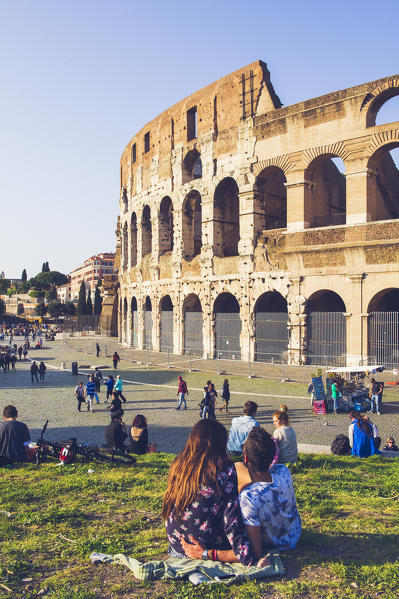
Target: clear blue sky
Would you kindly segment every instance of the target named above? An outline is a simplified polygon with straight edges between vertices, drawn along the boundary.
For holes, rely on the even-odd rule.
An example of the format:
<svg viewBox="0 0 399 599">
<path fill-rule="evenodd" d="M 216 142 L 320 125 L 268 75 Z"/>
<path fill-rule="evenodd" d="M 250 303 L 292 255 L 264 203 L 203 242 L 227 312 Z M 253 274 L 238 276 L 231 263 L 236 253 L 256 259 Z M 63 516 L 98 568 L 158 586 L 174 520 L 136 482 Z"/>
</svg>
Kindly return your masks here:
<svg viewBox="0 0 399 599">
<path fill-rule="evenodd" d="M 397 0 L 351 0 L 330 2 L 289 0 L 285 2 L 220 0 L 185 1 L 71 0 L 64 2 L 53 0 L 0 0 L 0 197 L 1 205 L 0 268 L 9 277 L 20 277 L 23 267 L 31 277 L 41 270 L 42 261 L 49 261 L 51 269 L 68 272 L 93 253 L 114 250 L 119 188 L 119 160 L 124 147 L 134 133 L 146 122 L 180 99 L 213 81 L 259 58 L 268 64 L 273 84 L 284 105 L 399 72 L 398 32 L 399 12 Z"/>
</svg>

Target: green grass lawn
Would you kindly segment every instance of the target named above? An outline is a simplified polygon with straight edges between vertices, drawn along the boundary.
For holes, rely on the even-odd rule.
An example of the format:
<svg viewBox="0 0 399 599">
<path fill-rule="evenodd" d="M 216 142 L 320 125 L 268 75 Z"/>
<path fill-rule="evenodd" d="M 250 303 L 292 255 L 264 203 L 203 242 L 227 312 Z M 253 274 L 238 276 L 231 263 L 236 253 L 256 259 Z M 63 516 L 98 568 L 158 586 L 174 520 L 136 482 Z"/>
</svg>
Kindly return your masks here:
<svg viewBox="0 0 399 599">
<path fill-rule="evenodd" d="M 399 510 L 398 501 L 399 479 L 399 460 L 383 460 L 377 456 L 366 460 L 325 456 L 303 455 L 292 469 L 298 504 L 303 523 L 303 534 L 296 550 L 282 554 L 287 576 L 260 583 L 249 583 L 227 588 L 222 585 L 194 588 L 188 583 L 158 582 L 150 585 L 137 582 L 129 571 L 110 565 L 93 566 L 88 558 L 93 551 L 111 553 L 122 552 L 143 560 L 164 557 L 167 545 L 160 512 L 168 469 L 173 455 L 153 454 L 138 458 L 138 466 L 128 467 L 97 464 L 78 464 L 60 467 L 53 463 L 1 469 L 0 474 L 0 597 L 29 599 L 41 595 L 52 599 L 169 598 L 235 598 L 239 599 L 316 597 L 329 598 L 382 597 L 396 599 L 399 595 Z M 95 471 L 88 475 L 89 467 Z"/>
</svg>

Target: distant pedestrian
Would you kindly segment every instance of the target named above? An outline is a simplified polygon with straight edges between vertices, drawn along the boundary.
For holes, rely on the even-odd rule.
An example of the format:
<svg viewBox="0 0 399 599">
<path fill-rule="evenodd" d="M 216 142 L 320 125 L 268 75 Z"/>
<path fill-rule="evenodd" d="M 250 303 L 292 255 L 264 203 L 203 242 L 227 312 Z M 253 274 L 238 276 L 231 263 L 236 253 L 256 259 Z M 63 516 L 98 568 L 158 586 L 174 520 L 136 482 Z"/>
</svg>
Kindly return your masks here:
<svg viewBox="0 0 399 599">
<path fill-rule="evenodd" d="M 33 361 L 31 367 L 30 372 L 31 370 L 31 380 L 32 384 L 34 381 L 34 377 L 36 380 L 36 382 L 39 382 L 38 377 L 38 367 L 35 361 Z"/>
<path fill-rule="evenodd" d="M 100 351 L 100 347 L 97 341 L 96 343 L 96 356 L 98 359 L 101 349 Z"/>
<path fill-rule="evenodd" d="M 46 366 L 42 360 L 39 365 L 38 369 L 40 380 L 40 381 L 44 381 L 46 369 Z"/>
<path fill-rule="evenodd" d="M 75 396 L 78 402 L 78 406 L 77 408 L 78 412 L 81 412 L 81 404 L 85 402 L 85 390 L 83 386 L 83 382 L 81 380 L 76 387 L 75 390 Z"/>
<path fill-rule="evenodd" d="M 186 382 L 183 380 L 182 376 L 179 376 L 178 379 L 179 383 L 178 384 L 178 390 L 177 394 L 178 400 L 178 405 L 175 410 L 178 410 L 183 409 L 183 403 L 184 405 L 184 410 L 188 409 L 187 408 L 186 399 L 186 395 L 188 395 L 188 391 Z"/>
<path fill-rule="evenodd" d="M 116 370 L 118 365 L 119 360 L 120 362 L 120 357 L 116 351 L 115 351 L 112 358 L 114 370 Z"/>
<path fill-rule="evenodd" d="M 107 380 L 105 383 L 107 389 L 107 393 L 106 398 L 103 403 L 107 403 L 109 398 L 112 397 L 113 389 L 115 384 L 115 380 L 113 376 L 111 375 L 109 375 Z"/>
<path fill-rule="evenodd" d="M 23 348 L 21 344 L 20 346 L 19 346 L 17 351 L 19 356 L 19 360 L 23 359 L 22 358 Z"/>
<path fill-rule="evenodd" d="M 17 358 L 15 354 L 13 354 L 10 359 L 11 367 L 12 365 L 12 370 L 16 370 L 15 368 L 15 364 L 17 360 Z"/>
<path fill-rule="evenodd" d="M 102 378 L 103 378 L 102 375 L 101 371 L 97 368 L 96 367 L 94 375 L 94 379 L 96 386 L 96 393 L 100 393 L 100 389 Z"/>
<path fill-rule="evenodd" d="M 23 352 L 24 359 L 26 362 L 28 351 L 28 350 L 26 346 L 24 346 L 23 350 L 22 354 Z"/>
<path fill-rule="evenodd" d="M 115 395 L 116 395 L 121 398 L 124 403 L 127 401 L 122 392 L 123 388 L 123 382 L 119 375 L 117 375 L 115 383 L 114 390 Z"/>
<path fill-rule="evenodd" d="M 229 413 L 229 408 L 228 410 L 230 398 L 230 392 L 228 379 L 225 379 L 222 387 L 220 391 L 220 395 L 224 402 L 222 406 L 223 407 L 218 408 L 221 413 L 225 407 L 227 413 Z"/>
<path fill-rule="evenodd" d="M 93 412 L 94 411 L 93 406 L 93 400 L 96 396 L 97 400 L 97 403 L 99 403 L 97 393 L 96 395 L 95 388 L 95 384 L 94 377 L 90 376 L 88 381 L 86 385 L 86 394 L 87 410 L 91 412 Z"/>
</svg>

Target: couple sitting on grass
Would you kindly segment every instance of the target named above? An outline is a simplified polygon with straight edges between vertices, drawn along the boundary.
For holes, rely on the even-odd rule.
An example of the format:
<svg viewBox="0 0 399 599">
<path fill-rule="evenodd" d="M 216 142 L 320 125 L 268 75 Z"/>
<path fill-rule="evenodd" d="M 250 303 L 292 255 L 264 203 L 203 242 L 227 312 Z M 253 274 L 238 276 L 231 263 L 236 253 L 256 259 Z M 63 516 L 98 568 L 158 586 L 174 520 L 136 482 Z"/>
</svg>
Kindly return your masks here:
<svg viewBox="0 0 399 599">
<path fill-rule="evenodd" d="M 226 449 L 228 435 L 224 426 L 215 419 L 200 420 L 192 429 L 185 447 L 172 463 L 163 502 L 162 516 L 165 521 L 169 545 L 169 553 L 172 557 L 205 559 L 223 562 L 240 562 L 246 565 L 268 566 L 269 562 L 264 556 L 271 549 L 285 550 L 295 547 L 301 532 L 301 521 L 298 513 L 291 476 L 287 467 L 276 463 L 278 455 L 276 442 L 262 427 L 255 427 L 249 434 L 243 449 L 244 463 L 233 464 L 227 456 Z"/>
</svg>

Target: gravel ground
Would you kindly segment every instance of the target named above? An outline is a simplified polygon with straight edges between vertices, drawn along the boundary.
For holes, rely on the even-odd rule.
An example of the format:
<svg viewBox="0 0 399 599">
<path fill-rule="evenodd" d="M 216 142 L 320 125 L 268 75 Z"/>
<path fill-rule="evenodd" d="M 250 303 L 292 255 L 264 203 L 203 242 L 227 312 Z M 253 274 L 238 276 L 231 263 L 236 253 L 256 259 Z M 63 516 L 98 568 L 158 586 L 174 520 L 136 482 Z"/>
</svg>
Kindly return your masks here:
<svg viewBox="0 0 399 599">
<path fill-rule="evenodd" d="M 50 420 L 45 438 L 61 440 L 76 436 L 79 442 L 92 442 L 98 444 L 104 443 L 104 430 L 109 421 L 109 413 L 106 408 L 104 389 L 100 394 L 101 405 L 95 406 L 95 413 L 77 412 L 77 405 L 73 392 L 78 380 L 86 381 L 86 375 L 72 376 L 70 366 L 72 361 L 78 361 L 80 372 L 86 373 L 93 364 L 109 367 L 102 369 L 103 374 L 111 372 L 111 358 L 96 358 L 65 348 L 62 340 L 57 340 L 44 349 L 31 351 L 27 357 L 38 361 L 43 360 L 48 368 L 45 382 L 30 384 L 30 362 L 17 362 L 17 371 L 0 372 L 0 410 L 9 402 L 17 406 L 20 420 L 24 421 L 30 428 L 32 439 L 37 439 L 45 419 Z M 147 367 L 134 365 L 122 360 L 117 371 L 125 381 L 123 392 L 129 402 L 124 406 L 125 412 L 124 421 L 129 425 L 136 414 L 143 413 L 148 419 L 150 441 L 155 441 L 160 451 L 175 453 L 181 450 L 193 425 L 199 418 L 198 404 L 202 396 L 202 391 L 191 388 L 188 398 L 188 411 L 176 411 L 177 372 L 172 370 L 151 370 L 152 384 L 132 384 L 127 382 L 148 379 Z M 308 397 L 268 397 L 259 392 L 261 383 L 255 380 L 253 384 L 253 394 L 232 395 L 230 414 L 216 415 L 226 427 L 230 426 L 231 418 L 242 414 L 242 404 L 249 399 L 256 401 L 259 407 L 257 419 L 268 431 L 272 432 L 272 412 L 283 403 L 288 405 L 292 425 L 295 429 L 299 443 L 330 445 L 333 438 L 340 433 L 347 433 L 348 415 L 328 415 L 328 426 L 324 426 L 324 419 L 314 415 L 310 408 Z M 399 440 L 399 389 L 391 390 L 384 404 L 384 413 L 374 418 L 383 441 L 391 434 Z M 282 395 L 292 395 L 289 383 L 281 385 Z M 61 362 L 66 362 L 69 370 L 60 370 Z M 238 384 L 236 380 L 234 390 L 239 392 Z M 208 377 L 203 373 L 204 384 Z M 248 380 L 244 388 L 248 389 Z"/>
</svg>

